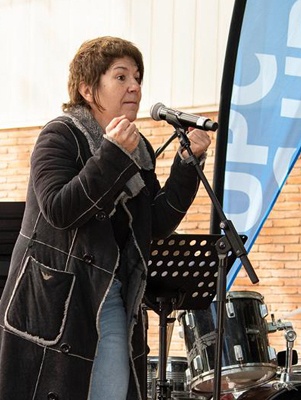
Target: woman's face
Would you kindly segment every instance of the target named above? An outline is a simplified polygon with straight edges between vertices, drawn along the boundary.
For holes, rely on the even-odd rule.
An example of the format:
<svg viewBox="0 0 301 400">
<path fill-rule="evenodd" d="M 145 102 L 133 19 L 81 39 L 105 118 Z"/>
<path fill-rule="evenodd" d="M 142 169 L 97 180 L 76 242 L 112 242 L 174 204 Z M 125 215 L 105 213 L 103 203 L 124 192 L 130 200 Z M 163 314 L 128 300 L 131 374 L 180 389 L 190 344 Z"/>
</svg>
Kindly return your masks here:
<svg viewBox="0 0 301 400">
<path fill-rule="evenodd" d="M 127 57 L 115 59 L 105 74 L 101 75 L 99 86 L 95 97 L 104 110 L 100 112 L 95 103 L 90 104 L 92 108 L 92 112 L 95 118 L 104 130 L 114 117 L 125 115 L 129 121 L 133 122 L 136 118 L 141 98 L 141 89 L 140 74 L 137 66 L 134 60 L 128 56 Z"/>
</svg>

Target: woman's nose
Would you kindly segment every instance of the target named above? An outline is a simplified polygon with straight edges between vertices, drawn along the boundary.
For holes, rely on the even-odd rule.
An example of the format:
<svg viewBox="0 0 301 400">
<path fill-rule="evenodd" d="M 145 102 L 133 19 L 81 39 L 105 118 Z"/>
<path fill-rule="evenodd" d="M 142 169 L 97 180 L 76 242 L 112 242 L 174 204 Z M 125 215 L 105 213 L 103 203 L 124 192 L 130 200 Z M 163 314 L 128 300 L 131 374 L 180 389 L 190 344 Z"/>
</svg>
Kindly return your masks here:
<svg viewBox="0 0 301 400">
<path fill-rule="evenodd" d="M 129 91 L 133 92 L 134 91 L 138 91 L 136 92 L 140 91 L 141 87 L 140 83 L 135 79 L 132 79 L 129 85 Z"/>
</svg>

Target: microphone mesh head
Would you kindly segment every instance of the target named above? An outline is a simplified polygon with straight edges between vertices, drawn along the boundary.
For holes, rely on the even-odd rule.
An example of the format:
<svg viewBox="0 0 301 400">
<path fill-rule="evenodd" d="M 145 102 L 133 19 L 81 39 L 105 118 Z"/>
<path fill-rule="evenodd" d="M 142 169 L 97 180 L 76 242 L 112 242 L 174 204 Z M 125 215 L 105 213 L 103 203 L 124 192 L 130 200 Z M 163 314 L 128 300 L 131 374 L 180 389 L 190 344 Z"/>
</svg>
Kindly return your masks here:
<svg viewBox="0 0 301 400">
<path fill-rule="evenodd" d="M 166 107 L 161 103 L 156 103 L 151 107 L 150 112 L 151 117 L 156 121 L 160 121 L 161 119 L 160 115 L 160 111 L 162 107 Z"/>
</svg>

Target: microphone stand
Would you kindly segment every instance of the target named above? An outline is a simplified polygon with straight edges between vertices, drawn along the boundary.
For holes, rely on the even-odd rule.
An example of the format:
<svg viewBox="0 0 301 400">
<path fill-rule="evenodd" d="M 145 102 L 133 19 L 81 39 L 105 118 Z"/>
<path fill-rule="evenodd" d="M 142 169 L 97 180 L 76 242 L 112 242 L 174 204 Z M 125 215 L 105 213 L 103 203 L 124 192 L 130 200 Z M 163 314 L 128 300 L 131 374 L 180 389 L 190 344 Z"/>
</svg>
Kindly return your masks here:
<svg viewBox="0 0 301 400">
<path fill-rule="evenodd" d="M 156 150 L 155 154 L 156 158 L 160 155 L 171 142 L 177 137 L 178 137 L 178 133 L 175 131 L 171 137 L 160 147 Z"/>
<path fill-rule="evenodd" d="M 217 319 L 218 323 L 217 332 L 217 341 L 215 359 L 214 380 L 215 382 L 213 396 L 213 400 L 220 400 L 221 391 L 222 348 L 224 312 L 226 300 L 226 285 L 227 263 L 227 255 L 231 249 L 236 257 L 239 257 L 247 272 L 249 277 L 253 284 L 260 282 L 247 256 L 247 252 L 242 241 L 235 228 L 231 220 L 227 219 L 218 200 L 209 183 L 200 165 L 199 161 L 192 151 L 190 146 L 190 142 L 186 132 L 181 123 L 178 121 L 176 116 L 173 116 L 171 124 L 175 127 L 175 132 L 169 140 L 168 143 L 176 137 L 178 137 L 182 147 L 187 150 L 189 156 L 183 162 L 194 166 L 200 179 L 202 182 L 212 202 L 220 219 L 220 227 L 224 232 L 227 237 L 217 241 L 216 248 L 219 258 L 219 265 L 217 281 L 217 290 L 216 294 L 217 304 Z M 167 145 L 162 146 L 156 154 L 160 154 Z"/>
</svg>

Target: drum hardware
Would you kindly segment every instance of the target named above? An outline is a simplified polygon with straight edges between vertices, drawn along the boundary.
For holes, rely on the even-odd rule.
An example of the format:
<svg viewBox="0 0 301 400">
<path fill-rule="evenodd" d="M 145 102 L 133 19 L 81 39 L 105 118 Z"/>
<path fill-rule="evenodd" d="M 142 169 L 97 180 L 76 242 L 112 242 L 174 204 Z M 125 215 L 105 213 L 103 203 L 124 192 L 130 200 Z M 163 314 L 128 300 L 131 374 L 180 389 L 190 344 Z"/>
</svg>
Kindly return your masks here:
<svg viewBox="0 0 301 400">
<path fill-rule="evenodd" d="M 198 355 L 194 358 L 193 359 L 193 365 L 194 369 L 198 372 L 202 372 L 201 373 L 204 371 L 204 367 L 200 355 Z"/>
<path fill-rule="evenodd" d="M 228 300 L 226 303 L 226 310 L 228 318 L 235 318 L 236 316 L 234 306 L 232 302 L 231 303 L 231 298 L 229 295 Z M 268 310 L 267 306 L 263 303 L 259 305 L 259 307 L 260 313 L 262 318 L 265 318 L 268 314 Z M 262 299 L 263 301 L 263 296 Z"/>
<path fill-rule="evenodd" d="M 260 334 L 260 331 L 258 329 L 246 328 L 246 334 L 252 335 L 256 335 L 255 336 Z"/>
<path fill-rule="evenodd" d="M 235 318 L 235 312 L 234 307 L 232 302 L 228 301 L 227 303 L 226 301 L 225 307 L 226 305 L 226 310 L 228 318 Z"/>
<path fill-rule="evenodd" d="M 279 386 L 278 382 L 271 382 L 271 383 L 250 389 L 250 390 L 246 391 L 239 396 L 237 400 L 296 400 L 300 400 L 301 394 L 301 388 L 300 384 L 292 385 L 291 383 L 287 383 L 283 385 Z"/>
<path fill-rule="evenodd" d="M 288 329 L 285 333 L 286 344 L 285 361 L 285 365 L 283 371 L 281 372 L 279 385 L 284 385 L 284 386 L 288 383 L 293 381 L 295 377 L 293 375 L 293 371 L 292 367 L 293 363 L 293 347 L 297 336 L 296 332 L 292 329 Z M 298 376 L 297 379 L 301 379 Z"/>
<path fill-rule="evenodd" d="M 194 329 L 195 327 L 195 323 L 194 316 L 191 312 L 187 312 L 189 313 L 185 314 L 185 318 L 187 326 L 191 329 Z"/>
<path fill-rule="evenodd" d="M 186 387 L 189 392 L 191 389 L 191 378 L 192 380 L 190 368 L 188 367 L 185 372 L 186 382 Z"/>
<path fill-rule="evenodd" d="M 277 381 L 277 387 L 285 387 L 291 382 L 300 382 L 301 380 L 300 376 L 298 374 L 294 374 L 293 367 L 294 364 L 297 364 L 298 360 L 298 356 L 297 352 L 293 348 L 297 335 L 294 330 L 291 322 L 283 322 L 280 320 L 275 320 L 274 314 L 271 314 L 272 322 L 268 324 L 268 329 L 269 333 L 285 330 L 284 335 L 286 342 L 286 350 L 277 354 L 277 359 L 279 367 L 283 367 L 280 373 L 280 378 L 278 383 Z"/>
<path fill-rule="evenodd" d="M 270 346 L 267 347 L 268 351 L 269 359 L 270 361 L 277 360 L 277 354 L 275 348 L 274 348 Z"/>
<path fill-rule="evenodd" d="M 288 382 L 281 381 L 273 383 L 273 387 L 278 390 L 285 389 L 289 391 L 293 390 L 297 390 L 296 386 L 291 382 L 287 381 Z"/>
<path fill-rule="evenodd" d="M 274 314 L 271 314 L 271 318 L 272 322 L 268 323 L 268 332 L 271 333 L 284 330 L 292 329 L 293 327 L 291 322 L 283 322 L 280 319 L 276 321 Z"/>
<path fill-rule="evenodd" d="M 243 354 L 241 345 L 235 345 L 234 348 L 235 357 L 238 362 L 242 362 L 243 360 Z"/>
<path fill-rule="evenodd" d="M 268 309 L 266 305 L 266 303 L 265 305 L 264 303 L 260 305 L 260 309 L 261 317 L 264 318 L 268 315 Z"/>
</svg>

